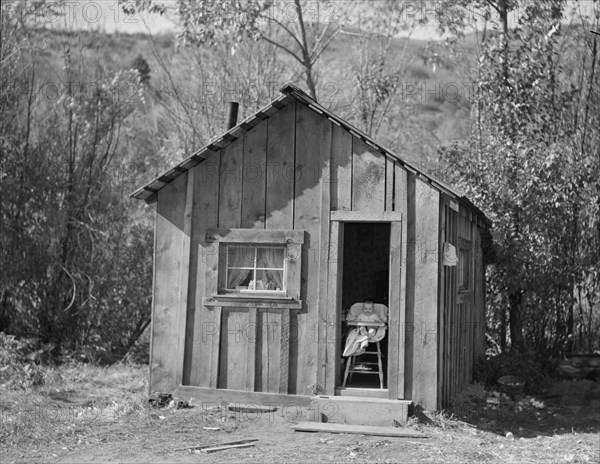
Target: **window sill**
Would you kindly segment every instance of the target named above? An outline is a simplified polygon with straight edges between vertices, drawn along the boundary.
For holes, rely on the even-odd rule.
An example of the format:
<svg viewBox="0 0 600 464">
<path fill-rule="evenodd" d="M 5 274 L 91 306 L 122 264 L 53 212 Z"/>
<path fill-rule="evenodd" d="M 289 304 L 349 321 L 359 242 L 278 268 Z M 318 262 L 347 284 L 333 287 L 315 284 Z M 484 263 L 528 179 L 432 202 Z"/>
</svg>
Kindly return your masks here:
<svg viewBox="0 0 600 464">
<path fill-rule="evenodd" d="M 240 295 L 228 294 L 220 295 L 221 294 L 203 298 L 203 305 L 207 307 L 230 307 L 253 308 L 295 309 L 302 309 L 302 301 L 287 296 L 261 295 L 247 295 L 249 294 Z"/>
</svg>

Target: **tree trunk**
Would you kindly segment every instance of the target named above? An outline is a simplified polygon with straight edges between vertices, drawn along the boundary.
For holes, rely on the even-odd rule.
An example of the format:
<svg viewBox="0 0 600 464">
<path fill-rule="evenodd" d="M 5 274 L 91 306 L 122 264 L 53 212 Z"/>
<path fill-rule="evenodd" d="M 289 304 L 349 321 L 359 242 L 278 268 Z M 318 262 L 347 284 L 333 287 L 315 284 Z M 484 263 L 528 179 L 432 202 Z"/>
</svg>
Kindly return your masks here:
<svg viewBox="0 0 600 464">
<path fill-rule="evenodd" d="M 522 320 L 522 295 L 518 289 L 517 291 L 509 295 L 510 304 L 509 311 L 510 332 L 511 340 L 511 349 L 514 351 L 524 351 Z"/>
<path fill-rule="evenodd" d="M 504 309 L 501 313 L 500 318 L 500 344 L 501 352 L 505 352 L 506 350 L 506 342 L 507 336 L 506 338 L 507 330 L 506 332 L 507 327 L 506 320 L 506 312 Z"/>
</svg>

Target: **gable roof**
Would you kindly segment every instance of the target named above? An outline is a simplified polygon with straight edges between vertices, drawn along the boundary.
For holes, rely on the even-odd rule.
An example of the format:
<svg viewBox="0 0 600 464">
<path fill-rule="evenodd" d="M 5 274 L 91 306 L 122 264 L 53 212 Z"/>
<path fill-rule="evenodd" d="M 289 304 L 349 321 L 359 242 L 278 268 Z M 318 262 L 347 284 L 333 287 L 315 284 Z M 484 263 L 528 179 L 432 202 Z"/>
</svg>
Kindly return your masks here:
<svg viewBox="0 0 600 464">
<path fill-rule="evenodd" d="M 473 210 L 485 223 L 489 227 L 491 223 L 484 213 L 480 210 L 466 197 L 452 187 L 428 174 L 411 163 L 404 160 L 390 150 L 380 145 L 368 135 L 358 129 L 318 103 L 296 85 L 289 83 L 280 89 L 281 95 L 263 108 L 220 136 L 213 139 L 205 146 L 187 158 L 171 169 L 160 175 L 137 190 L 129 196 L 151 203 L 156 201 L 158 192 L 168 184 L 193 167 L 204 161 L 211 153 L 228 145 L 264 120 L 274 115 L 294 99 L 303 103 L 313 110 L 345 129 L 385 156 L 390 157 L 410 172 L 436 189 L 448 195 Z"/>
</svg>

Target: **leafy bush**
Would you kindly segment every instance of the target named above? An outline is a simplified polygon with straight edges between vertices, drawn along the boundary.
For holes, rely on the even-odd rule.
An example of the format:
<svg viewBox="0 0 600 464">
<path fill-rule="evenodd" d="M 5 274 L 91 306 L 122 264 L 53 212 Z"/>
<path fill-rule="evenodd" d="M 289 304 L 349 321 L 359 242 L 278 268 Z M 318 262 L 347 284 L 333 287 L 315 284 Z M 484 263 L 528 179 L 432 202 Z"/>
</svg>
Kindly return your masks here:
<svg viewBox="0 0 600 464">
<path fill-rule="evenodd" d="M 7 335 L 3 332 L 0 332 L 0 386 L 11 389 L 26 389 L 32 386 L 40 385 L 44 383 L 44 370 L 32 361 L 32 355 L 36 355 L 37 351 L 32 351 L 32 345 L 24 340 L 18 340 L 14 335 Z"/>
<path fill-rule="evenodd" d="M 549 386 L 551 378 L 552 366 L 548 363 L 542 363 L 531 354 L 514 352 L 508 352 L 487 358 L 481 358 L 476 361 L 474 367 L 474 381 L 489 387 L 497 387 L 497 379 L 506 375 L 513 375 L 523 378 L 526 382 L 526 392 L 530 394 L 537 394 Z"/>
</svg>

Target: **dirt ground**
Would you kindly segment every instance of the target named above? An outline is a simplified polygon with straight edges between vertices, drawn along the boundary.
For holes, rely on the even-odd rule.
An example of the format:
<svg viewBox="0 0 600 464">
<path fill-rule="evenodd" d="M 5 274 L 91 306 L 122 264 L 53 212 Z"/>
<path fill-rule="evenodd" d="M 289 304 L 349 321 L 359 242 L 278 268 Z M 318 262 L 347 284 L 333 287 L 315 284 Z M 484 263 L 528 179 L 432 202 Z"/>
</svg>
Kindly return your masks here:
<svg viewBox="0 0 600 464">
<path fill-rule="evenodd" d="M 557 383 L 544 398 L 525 399 L 519 403 L 501 398 L 490 403 L 479 392 L 464 399 L 455 415 L 443 414 L 427 415 L 418 413 L 409 420 L 408 428 L 424 433 L 428 438 L 396 438 L 343 434 L 294 432 L 293 426 L 311 413 L 286 404 L 273 413 L 242 413 L 228 411 L 226 407 L 192 402 L 191 409 L 153 408 L 148 405 L 145 390 L 145 369 L 140 367 L 117 366 L 106 369 L 82 368 L 50 375 L 44 385 L 25 391 L 1 390 L 0 459 L 1 463 L 34 462 L 86 463 L 115 462 L 130 463 L 213 462 L 304 462 L 457 463 L 543 463 L 566 462 L 579 463 L 600 462 L 600 383 L 588 381 L 565 381 Z M 219 443 L 249 438 L 258 439 L 253 448 L 234 449 L 208 454 L 178 449 L 205 443 Z"/>
</svg>

